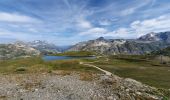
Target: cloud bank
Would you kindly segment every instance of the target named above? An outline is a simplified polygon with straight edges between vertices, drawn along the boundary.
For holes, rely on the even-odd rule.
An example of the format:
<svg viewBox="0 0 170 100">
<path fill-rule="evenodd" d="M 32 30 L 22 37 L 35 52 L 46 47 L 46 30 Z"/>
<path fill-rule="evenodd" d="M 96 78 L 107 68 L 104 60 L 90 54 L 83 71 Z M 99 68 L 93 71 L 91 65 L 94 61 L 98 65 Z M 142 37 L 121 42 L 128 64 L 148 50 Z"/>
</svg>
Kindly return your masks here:
<svg viewBox="0 0 170 100">
<path fill-rule="evenodd" d="M 103 36 L 114 38 L 136 38 L 144 34 L 151 32 L 170 31 L 170 1 L 164 0 L 142 0 L 144 1 L 138 0 L 129 1 L 121 0 L 51 0 L 24 0 L 20 1 L 16 0 L 0 0 L 0 38 L 7 39 L 9 37 L 15 40 L 22 40 L 26 41 L 37 40 L 46 40 L 50 42 L 53 42 L 60 45 L 67 45 L 86 40 L 93 39 L 98 37 Z"/>
</svg>

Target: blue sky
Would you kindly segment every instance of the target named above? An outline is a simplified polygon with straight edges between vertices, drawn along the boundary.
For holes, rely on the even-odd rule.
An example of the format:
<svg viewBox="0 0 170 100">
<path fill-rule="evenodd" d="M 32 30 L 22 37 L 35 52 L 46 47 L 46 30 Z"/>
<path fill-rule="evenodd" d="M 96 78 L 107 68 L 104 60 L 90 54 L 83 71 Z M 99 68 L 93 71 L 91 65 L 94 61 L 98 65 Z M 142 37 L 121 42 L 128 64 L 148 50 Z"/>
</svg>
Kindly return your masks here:
<svg viewBox="0 0 170 100">
<path fill-rule="evenodd" d="M 68 45 L 73 44 L 78 42 L 96 38 L 102 36 L 109 38 L 136 38 L 147 33 L 151 32 L 170 31 L 170 0 L 0 0 L 0 42 L 3 42 L 19 40 L 29 41 L 38 40 L 45 40 L 49 42 L 55 43 L 57 45 Z"/>
</svg>

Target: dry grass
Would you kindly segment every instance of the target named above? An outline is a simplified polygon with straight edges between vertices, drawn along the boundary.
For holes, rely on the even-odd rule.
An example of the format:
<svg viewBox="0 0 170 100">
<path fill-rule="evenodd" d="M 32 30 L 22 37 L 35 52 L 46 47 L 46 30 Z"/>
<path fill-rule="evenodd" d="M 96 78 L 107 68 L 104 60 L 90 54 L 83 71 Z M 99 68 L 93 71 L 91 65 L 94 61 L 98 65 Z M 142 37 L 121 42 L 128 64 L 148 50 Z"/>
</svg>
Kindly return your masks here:
<svg viewBox="0 0 170 100">
<path fill-rule="evenodd" d="M 35 87 L 39 87 L 41 84 L 41 82 L 39 81 L 35 81 L 37 82 L 28 82 L 21 85 L 25 88 L 23 89 L 30 90 L 31 90 L 35 88 Z"/>
<path fill-rule="evenodd" d="M 5 96 L 0 96 L 0 100 L 7 100 L 7 97 Z"/>
<path fill-rule="evenodd" d="M 91 81 L 96 77 L 91 73 L 87 73 L 83 72 L 85 73 L 80 73 L 80 80 L 85 81 Z"/>
<path fill-rule="evenodd" d="M 55 70 L 57 71 L 52 71 L 53 74 L 64 76 L 69 75 L 73 72 L 70 71 L 60 70 Z"/>
</svg>

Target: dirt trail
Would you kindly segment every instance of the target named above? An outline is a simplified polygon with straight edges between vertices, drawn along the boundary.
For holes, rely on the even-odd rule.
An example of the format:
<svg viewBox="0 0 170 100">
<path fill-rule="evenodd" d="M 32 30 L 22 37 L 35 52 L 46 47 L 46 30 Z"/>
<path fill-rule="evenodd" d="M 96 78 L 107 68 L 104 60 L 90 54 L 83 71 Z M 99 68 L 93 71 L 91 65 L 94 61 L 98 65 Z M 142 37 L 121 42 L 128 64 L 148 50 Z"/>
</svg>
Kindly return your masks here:
<svg viewBox="0 0 170 100">
<path fill-rule="evenodd" d="M 88 63 L 80 62 L 80 64 L 92 67 L 97 69 L 105 73 L 106 75 L 111 76 L 112 76 L 112 73 L 103 69 L 100 68 L 94 65 Z"/>
</svg>

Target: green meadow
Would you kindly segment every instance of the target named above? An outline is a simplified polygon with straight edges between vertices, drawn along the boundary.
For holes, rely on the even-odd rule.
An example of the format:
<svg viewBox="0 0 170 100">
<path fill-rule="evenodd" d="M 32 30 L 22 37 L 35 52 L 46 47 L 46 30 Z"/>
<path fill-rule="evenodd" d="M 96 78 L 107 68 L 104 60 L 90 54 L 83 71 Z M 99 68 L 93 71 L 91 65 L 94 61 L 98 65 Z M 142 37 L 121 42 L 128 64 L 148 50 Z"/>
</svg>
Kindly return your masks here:
<svg viewBox="0 0 170 100">
<path fill-rule="evenodd" d="M 153 57 L 141 56 L 111 56 L 107 58 L 110 60 L 108 60 L 104 57 L 97 60 L 99 61 L 94 61 L 94 63 L 93 64 L 111 72 L 122 77 L 127 78 L 132 78 L 136 80 L 141 81 L 141 82 L 149 85 L 152 86 L 160 88 L 170 89 L 170 65 L 168 64 L 160 64 L 160 61 L 156 60 L 155 61 Z"/>
</svg>

